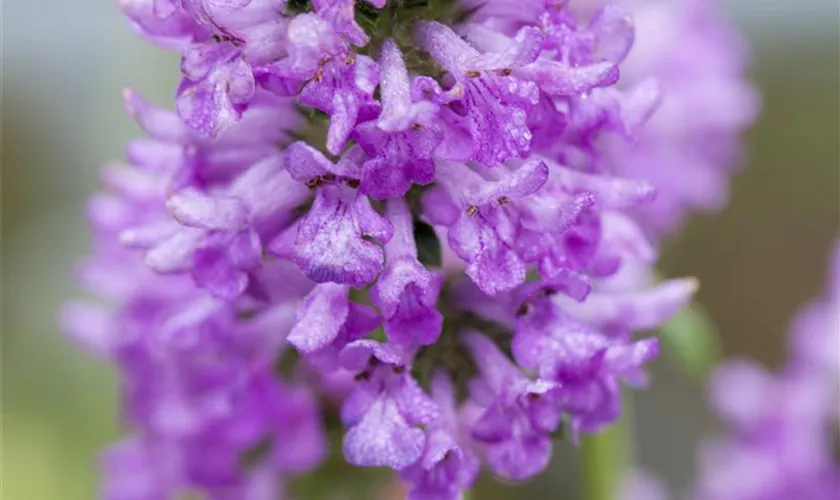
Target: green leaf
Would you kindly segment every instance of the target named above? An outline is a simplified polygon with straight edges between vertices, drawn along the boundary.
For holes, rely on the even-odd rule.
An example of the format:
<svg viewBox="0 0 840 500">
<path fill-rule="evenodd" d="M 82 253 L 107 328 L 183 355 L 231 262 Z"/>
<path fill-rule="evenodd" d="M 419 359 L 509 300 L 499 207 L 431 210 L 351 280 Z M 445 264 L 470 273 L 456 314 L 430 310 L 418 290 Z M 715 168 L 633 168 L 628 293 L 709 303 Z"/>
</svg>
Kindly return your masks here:
<svg viewBox="0 0 840 500">
<path fill-rule="evenodd" d="M 367 35 L 373 37 L 377 33 L 380 14 L 380 11 L 367 2 L 359 2 L 356 4 L 355 15 L 355 19 L 357 23 L 365 31 Z"/>
<path fill-rule="evenodd" d="M 432 227 L 424 222 L 419 220 L 415 219 L 413 223 L 413 231 L 418 254 L 418 260 L 424 265 L 428 267 L 441 267 L 442 263 L 441 245 Z"/>
<path fill-rule="evenodd" d="M 682 371 L 694 379 L 701 380 L 705 378 L 718 359 L 720 350 L 718 338 L 715 326 L 709 314 L 697 303 L 692 303 L 685 307 L 673 318 L 660 329 L 659 335 L 666 355 L 671 357 Z"/>
<path fill-rule="evenodd" d="M 312 10 L 312 6 L 309 0 L 288 0 L 286 4 L 286 14 L 291 15 L 309 12 Z"/>
</svg>

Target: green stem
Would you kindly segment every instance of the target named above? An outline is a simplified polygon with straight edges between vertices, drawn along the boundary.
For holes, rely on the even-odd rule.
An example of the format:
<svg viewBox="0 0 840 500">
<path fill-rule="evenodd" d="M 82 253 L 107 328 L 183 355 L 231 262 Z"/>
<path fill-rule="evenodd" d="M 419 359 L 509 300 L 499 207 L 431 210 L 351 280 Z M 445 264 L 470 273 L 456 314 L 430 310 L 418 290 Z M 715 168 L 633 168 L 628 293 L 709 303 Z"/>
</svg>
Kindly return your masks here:
<svg viewBox="0 0 840 500">
<path fill-rule="evenodd" d="M 581 453 L 582 457 L 583 479 L 582 487 L 584 500 L 614 500 L 619 487 L 632 463 L 632 438 L 633 430 L 631 398 L 625 394 L 623 412 L 619 421 L 599 434 L 583 436 Z"/>
</svg>

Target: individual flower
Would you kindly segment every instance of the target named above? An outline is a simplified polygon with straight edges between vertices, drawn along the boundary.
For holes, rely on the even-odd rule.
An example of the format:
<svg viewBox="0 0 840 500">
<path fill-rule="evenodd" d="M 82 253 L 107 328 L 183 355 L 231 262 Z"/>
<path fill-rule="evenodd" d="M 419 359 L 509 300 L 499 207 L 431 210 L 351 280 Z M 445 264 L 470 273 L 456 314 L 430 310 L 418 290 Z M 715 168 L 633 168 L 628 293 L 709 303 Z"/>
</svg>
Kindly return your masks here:
<svg viewBox="0 0 840 500">
<path fill-rule="evenodd" d="M 474 160 L 493 167 L 507 159 L 525 157 L 529 151 L 531 133 L 527 126 L 526 119 L 527 112 L 538 102 L 538 86 L 533 82 L 513 76 L 512 69 L 533 61 L 539 53 L 541 40 L 537 30 L 527 30 L 522 38 L 515 41 L 517 46 L 503 54 L 481 54 L 449 28 L 439 23 L 421 23 L 416 33 L 421 45 L 454 79 L 454 85 L 447 90 L 447 96 L 454 101 L 454 110 L 466 118 L 474 145 Z"/>
<path fill-rule="evenodd" d="M 441 127 L 435 123 L 438 106 L 429 100 L 413 100 L 409 78 L 401 52 L 392 39 L 387 39 L 382 48 L 381 64 L 382 78 L 380 87 L 381 91 L 382 111 L 378 118 L 361 124 L 355 132 L 361 146 L 371 158 L 364 163 L 360 190 L 374 199 L 383 199 L 403 196 L 413 184 L 429 184 L 434 178 L 434 164 L 432 160 L 436 148 L 443 138 Z"/>
<path fill-rule="evenodd" d="M 471 428 L 471 437 L 485 445 L 485 455 L 492 470 L 504 477 L 515 480 L 521 480 L 535 475 L 546 467 L 551 456 L 552 446 L 551 435 L 560 425 L 560 408 L 556 401 L 558 386 L 552 382 L 539 379 L 529 380 L 487 337 L 475 332 L 469 332 L 463 338 L 479 370 L 479 377 L 473 380 L 470 387 L 471 397 L 475 404 L 486 408 Z"/>
<path fill-rule="evenodd" d="M 362 286 L 375 280 L 384 263 L 384 253 L 381 246 L 391 238 L 393 229 L 389 221 L 374 210 L 368 198 L 358 193 L 358 174 L 360 167 L 357 159 L 361 153 L 358 149 L 348 151 L 339 163 L 334 165 L 319 152 L 302 143 L 295 143 L 286 151 L 286 167 L 294 179 L 316 189 L 314 201 L 307 214 L 298 223 L 297 234 L 294 244 L 293 259 L 309 278 L 319 283 L 332 282 Z M 282 239 L 273 250 L 282 255 Z"/>
<path fill-rule="evenodd" d="M 199 41 L 182 49 L 181 69 L 182 79 L 177 92 L 176 106 L 180 117 L 193 129 L 207 135 L 214 135 L 241 119 L 243 111 L 248 108 L 257 91 L 257 83 L 254 70 L 271 63 L 283 56 L 285 52 L 282 37 L 287 30 L 287 22 L 282 12 L 285 3 L 281 0 L 243 0 L 231 1 L 197 0 L 182 3 L 181 9 L 210 30 L 212 34 L 208 39 Z"/>
<path fill-rule="evenodd" d="M 348 428 L 343 445 L 344 454 L 350 464 L 358 466 L 385 466 L 398 470 L 413 464 L 421 457 L 427 438 L 425 433 L 418 426 L 434 421 L 439 411 L 433 400 L 428 396 L 410 374 L 410 353 L 399 347 L 379 343 L 372 340 L 358 340 L 345 346 L 340 355 L 343 368 L 358 372 L 356 389 L 345 399 L 341 412 L 342 421 Z"/>
<path fill-rule="evenodd" d="M 496 182 L 487 182 L 476 172 L 460 164 L 440 162 L 438 170 L 439 185 L 449 194 L 448 200 L 439 195 L 426 203 L 428 217 L 435 223 L 448 226 L 448 243 L 457 255 L 467 263 L 467 273 L 485 293 L 491 294 L 511 289 L 525 280 L 526 268 L 516 251 L 518 212 L 516 208 L 520 199 L 536 192 L 546 181 L 549 171 L 543 162 L 536 160 L 522 165 L 512 172 L 505 169 L 507 175 Z"/>
<path fill-rule="evenodd" d="M 385 247 L 387 267 L 371 290 L 371 300 L 380 309 L 385 319 L 385 332 L 392 342 L 409 346 L 432 344 L 437 340 L 441 332 L 443 318 L 436 306 L 442 282 L 440 274 L 432 273 L 421 264 L 417 257 L 417 246 L 414 236 L 411 214 L 406 204 L 400 199 L 389 200 L 386 210 L 386 214 L 394 229 L 394 235 Z"/>
<path fill-rule="evenodd" d="M 301 103 L 326 113 L 331 117 L 326 138 L 326 150 L 335 155 L 341 152 L 356 124 L 364 119 L 369 119 L 379 106 L 372 97 L 379 80 L 379 66 L 370 58 L 352 51 L 346 38 L 342 36 L 340 23 L 343 18 L 336 18 L 329 15 L 333 6 L 345 9 L 353 3 L 346 0 L 339 0 L 331 2 L 322 2 L 326 7 L 326 18 L 317 14 L 300 14 L 289 23 L 286 45 L 288 55 L 277 62 L 260 69 L 257 74 L 260 82 L 267 88 L 281 95 L 297 95 Z"/>
</svg>

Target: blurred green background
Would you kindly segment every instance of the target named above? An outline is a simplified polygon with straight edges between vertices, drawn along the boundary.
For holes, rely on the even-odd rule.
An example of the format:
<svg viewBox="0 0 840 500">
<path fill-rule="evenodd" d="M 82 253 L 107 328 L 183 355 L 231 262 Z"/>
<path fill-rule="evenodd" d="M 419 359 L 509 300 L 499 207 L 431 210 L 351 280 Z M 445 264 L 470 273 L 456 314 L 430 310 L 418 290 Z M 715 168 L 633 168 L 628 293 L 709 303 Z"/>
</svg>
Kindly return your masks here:
<svg viewBox="0 0 840 500">
<path fill-rule="evenodd" d="M 117 435 L 116 383 L 109 367 L 79 351 L 57 331 L 54 314 L 62 300 L 74 293 L 70 268 L 86 251 L 88 232 L 83 219 L 83 200 L 97 187 L 98 164 L 120 158 L 123 143 L 138 132 L 121 110 L 120 88 L 131 84 L 159 104 L 169 103 L 177 78 L 177 60 L 137 40 L 120 17 L 114 0 L 90 2 L 4 0 L 2 7 L 2 492 L 3 500 L 80 500 L 94 498 L 97 479 L 96 452 Z M 750 154 L 748 165 L 734 183 L 732 202 L 723 213 L 697 217 L 669 245 L 662 268 L 667 276 L 696 275 L 702 283 L 699 298 L 721 331 L 725 355 L 749 355 L 772 365 L 783 359 L 783 336 L 794 310 L 820 292 L 827 256 L 840 231 L 840 87 L 838 6 L 835 0 L 731 0 L 723 2 L 754 44 L 753 77 L 764 93 L 765 108 L 760 123 L 748 135 Z M 662 475 L 673 488 L 681 488 L 692 474 L 696 441 L 713 430 L 713 421 L 704 408 L 702 388 L 661 360 L 654 367 L 653 387 L 636 398 L 637 456 L 642 465 Z M 539 480 L 516 493 L 536 499 L 576 498 L 574 455 L 566 448 L 558 450 L 557 466 Z M 512 498 L 512 489 L 480 486 L 474 499 Z"/>
</svg>

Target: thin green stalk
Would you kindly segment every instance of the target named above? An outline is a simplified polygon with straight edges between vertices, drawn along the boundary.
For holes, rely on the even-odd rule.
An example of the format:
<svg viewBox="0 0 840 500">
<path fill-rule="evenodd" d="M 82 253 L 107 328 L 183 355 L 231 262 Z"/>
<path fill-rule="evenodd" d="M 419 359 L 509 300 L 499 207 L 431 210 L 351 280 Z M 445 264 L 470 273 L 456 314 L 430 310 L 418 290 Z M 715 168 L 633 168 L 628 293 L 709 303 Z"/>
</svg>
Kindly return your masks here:
<svg viewBox="0 0 840 500">
<path fill-rule="evenodd" d="M 632 407 L 629 395 L 625 395 L 622 415 L 618 422 L 597 435 L 587 435 L 582 438 L 581 456 L 582 460 L 583 476 L 582 488 L 584 500 L 614 500 L 621 482 L 632 465 L 633 457 L 633 430 Z"/>
</svg>

